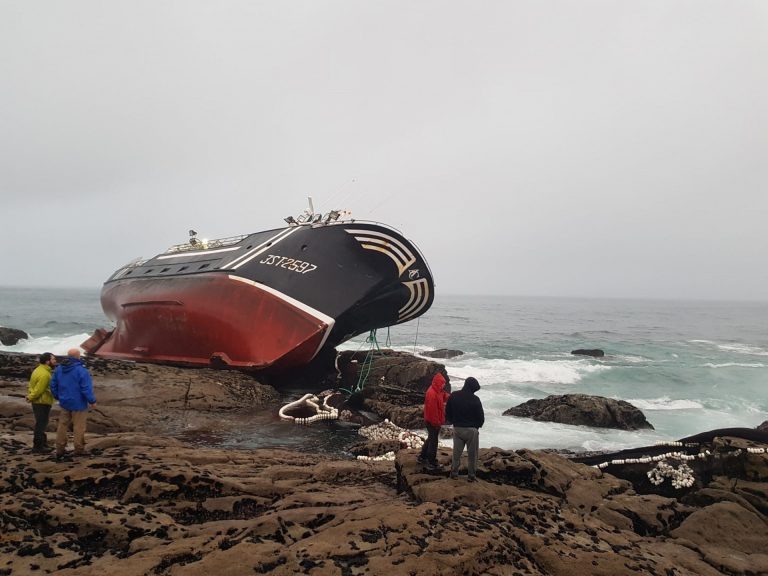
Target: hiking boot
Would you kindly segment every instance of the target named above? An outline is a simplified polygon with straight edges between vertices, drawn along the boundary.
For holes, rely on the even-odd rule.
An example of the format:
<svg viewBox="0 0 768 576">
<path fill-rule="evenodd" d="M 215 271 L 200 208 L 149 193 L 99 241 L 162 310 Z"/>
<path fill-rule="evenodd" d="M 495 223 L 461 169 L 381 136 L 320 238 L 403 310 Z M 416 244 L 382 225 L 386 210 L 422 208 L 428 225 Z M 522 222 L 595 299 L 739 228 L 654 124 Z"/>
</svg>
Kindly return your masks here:
<svg viewBox="0 0 768 576">
<path fill-rule="evenodd" d="M 469 476 L 467 480 L 469 481 L 467 482 L 477 482 L 477 477 L 475 476 Z"/>
<path fill-rule="evenodd" d="M 422 464 L 426 464 L 427 462 L 427 460 L 420 455 L 420 456 L 417 457 L 417 463 Z"/>
<path fill-rule="evenodd" d="M 441 471 L 444 469 L 443 468 L 439 463 L 435 462 L 431 462 L 427 464 L 426 463 L 426 468 L 430 471 Z"/>
<path fill-rule="evenodd" d="M 450 478 L 453 479 L 457 479 L 459 478 L 459 474 L 454 472 L 451 472 L 450 474 Z"/>
<path fill-rule="evenodd" d="M 48 454 L 52 452 L 54 448 L 48 447 L 35 447 L 30 451 L 34 454 Z"/>
</svg>

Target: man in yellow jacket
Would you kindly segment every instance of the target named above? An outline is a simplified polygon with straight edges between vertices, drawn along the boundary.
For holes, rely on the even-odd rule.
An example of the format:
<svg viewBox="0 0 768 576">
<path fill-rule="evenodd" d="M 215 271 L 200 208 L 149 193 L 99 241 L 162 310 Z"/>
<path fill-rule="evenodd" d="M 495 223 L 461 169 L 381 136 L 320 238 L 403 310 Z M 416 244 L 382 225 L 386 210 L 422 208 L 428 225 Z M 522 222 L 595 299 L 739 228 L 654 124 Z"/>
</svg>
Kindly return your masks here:
<svg viewBox="0 0 768 576">
<path fill-rule="evenodd" d="M 50 412 L 54 399 L 50 389 L 50 384 L 53 370 L 57 362 L 56 357 L 52 354 L 47 352 L 40 355 L 39 364 L 32 373 L 29 384 L 27 399 L 32 405 L 35 422 L 33 445 L 33 453 L 46 453 L 51 451 L 47 444 L 46 430 L 48 425 Z"/>
</svg>

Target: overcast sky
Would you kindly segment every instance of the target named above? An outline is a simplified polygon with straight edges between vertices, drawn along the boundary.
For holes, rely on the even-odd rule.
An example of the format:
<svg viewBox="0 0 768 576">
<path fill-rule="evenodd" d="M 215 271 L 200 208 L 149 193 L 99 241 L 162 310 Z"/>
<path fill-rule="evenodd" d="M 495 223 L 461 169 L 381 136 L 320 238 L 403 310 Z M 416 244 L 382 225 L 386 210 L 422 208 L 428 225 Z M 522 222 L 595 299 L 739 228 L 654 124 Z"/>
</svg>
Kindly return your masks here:
<svg viewBox="0 0 768 576">
<path fill-rule="evenodd" d="M 210 238 L 280 227 L 286 215 L 298 215 L 311 195 L 320 211 L 339 207 L 398 228 L 419 246 L 431 265 L 439 293 L 768 300 L 768 2 L 731 0 L 485 1 L 135 1 L 113 2 L 0 0 L 0 286 L 100 286 L 112 271 L 137 256 L 149 257 L 186 238 L 189 227 Z"/>
</svg>

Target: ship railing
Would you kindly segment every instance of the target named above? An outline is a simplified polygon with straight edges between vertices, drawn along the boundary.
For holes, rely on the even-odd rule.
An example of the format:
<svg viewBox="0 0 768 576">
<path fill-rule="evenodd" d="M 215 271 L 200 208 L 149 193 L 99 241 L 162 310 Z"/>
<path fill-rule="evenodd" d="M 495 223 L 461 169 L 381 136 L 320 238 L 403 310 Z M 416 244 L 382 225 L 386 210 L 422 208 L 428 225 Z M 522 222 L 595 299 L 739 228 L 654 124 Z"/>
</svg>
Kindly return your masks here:
<svg viewBox="0 0 768 576">
<path fill-rule="evenodd" d="M 186 243 L 174 245 L 166 250 L 164 254 L 178 253 L 180 252 L 204 250 L 229 246 L 240 242 L 248 236 L 248 234 L 210 240 L 193 237 Z"/>
</svg>

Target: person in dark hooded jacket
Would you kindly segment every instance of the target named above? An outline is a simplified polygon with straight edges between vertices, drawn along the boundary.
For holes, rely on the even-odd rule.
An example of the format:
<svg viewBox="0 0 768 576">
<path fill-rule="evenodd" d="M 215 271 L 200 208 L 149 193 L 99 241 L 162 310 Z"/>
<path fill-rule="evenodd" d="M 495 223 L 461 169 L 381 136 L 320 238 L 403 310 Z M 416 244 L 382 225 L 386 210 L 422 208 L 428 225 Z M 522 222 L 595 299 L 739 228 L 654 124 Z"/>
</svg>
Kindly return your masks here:
<svg viewBox="0 0 768 576">
<path fill-rule="evenodd" d="M 97 403 L 94 395 L 91 375 L 80 360 L 80 349 L 74 348 L 68 351 L 68 358 L 57 367 L 53 374 L 50 385 L 52 395 L 59 402 L 61 410 L 59 417 L 55 447 L 57 460 L 64 456 L 68 435 L 69 426 L 73 428 L 74 455 L 81 455 L 85 453 L 85 435 L 88 406 L 92 407 Z"/>
<path fill-rule="evenodd" d="M 451 394 L 446 405 L 446 419 L 454 425 L 453 439 L 453 450 L 451 470 L 451 478 L 457 478 L 461 457 L 466 445 L 468 456 L 468 478 L 470 482 L 476 481 L 476 471 L 479 442 L 479 429 L 484 425 L 484 412 L 481 400 L 474 394 L 481 388 L 478 382 L 474 377 L 470 377 L 465 380 L 463 388 Z"/>
<path fill-rule="evenodd" d="M 424 412 L 424 418 L 428 435 L 417 461 L 432 469 L 437 469 L 440 467 L 436 457 L 437 456 L 438 438 L 441 427 L 445 422 L 445 405 L 448 395 L 444 390 L 446 383 L 444 375 L 438 372 L 433 378 L 432 382 L 425 395 Z"/>
</svg>

